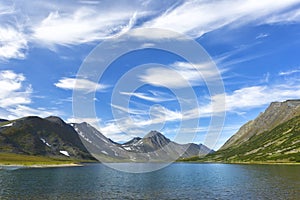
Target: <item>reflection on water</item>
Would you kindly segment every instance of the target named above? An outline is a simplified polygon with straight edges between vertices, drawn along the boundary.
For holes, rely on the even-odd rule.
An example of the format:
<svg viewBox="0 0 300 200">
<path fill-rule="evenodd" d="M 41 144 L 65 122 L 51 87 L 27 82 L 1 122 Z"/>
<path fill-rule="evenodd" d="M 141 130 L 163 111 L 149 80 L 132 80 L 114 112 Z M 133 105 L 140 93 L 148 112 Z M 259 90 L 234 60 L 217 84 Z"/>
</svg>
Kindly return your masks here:
<svg viewBox="0 0 300 200">
<path fill-rule="evenodd" d="M 218 164 L 193 164 L 177 163 L 158 171 L 142 174 L 133 174 L 116 171 L 100 164 L 94 164 L 82 167 L 62 168 L 34 169 L 0 170 L 0 199 L 297 199 L 300 195 L 300 166 L 276 165 L 240 165 Z M 139 164 L 139 167 L 147 167 L 146 164 Z M 136 164 L 123 164 L 131 167 Z"/>
</svg>

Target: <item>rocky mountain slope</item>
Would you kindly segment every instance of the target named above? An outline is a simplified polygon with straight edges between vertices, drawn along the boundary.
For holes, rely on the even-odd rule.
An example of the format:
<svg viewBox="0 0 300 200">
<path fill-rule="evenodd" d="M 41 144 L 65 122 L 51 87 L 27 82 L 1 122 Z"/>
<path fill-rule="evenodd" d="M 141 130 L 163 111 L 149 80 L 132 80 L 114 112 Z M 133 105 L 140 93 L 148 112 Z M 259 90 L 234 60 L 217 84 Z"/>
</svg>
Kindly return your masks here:
<svg viewBox="0 0 300 200">
<path fill-rule="evenodd" d="M 85 145 L 92 154 L 92 155 L 100 160 L 105 162 L 116 161 L 134 161 L 138 162 L 165 161 L 170 161 L 175 160 L 180 157 L 184 158 L 197 155 L 204 155 L 209 153 L 212 151 L 204 145 L 190 144 L 178 144 L 170 140 L 160 133 L 156 131 L 152 131 L 142 138 L 137 137 L 123 144 L 119 144 L 108 139 L 96 129 L 86 123 L 82 123 L 80 124 L 72 124 L 72 125 L 82 138 Z"/>
<path fill-rule="evenodd" d="M 284 102 L 274 102 L 267 108 L 265 112 L 260 114 L 256 119 L 249 122 L 242 126 L 239 131 L 228 140 L 221 149 L 214 153 L 215 154 L 208 155 L 201 160 L 214 161 L 241 162 L 261 161 L 282 162 L 300 162 L 300 100 L 289 100 Z"/>
<path fill-rule="evenodd" d="M 291 119 L 296 116 L 300 115 L 300 100 L 288 100 L 283 102 L 275 102 L 271 103 L 269 107 L 254 120 L 248 122 L 240 128 L 238 132 L 231 137 L 221 148 L 220 150 L 223 150 L 227 148 L 240 145 L 249 140 L 252 136 L 261 134 L 262 133 L 271 130 L 280 124 L 285 122 Z"/>
</svg>

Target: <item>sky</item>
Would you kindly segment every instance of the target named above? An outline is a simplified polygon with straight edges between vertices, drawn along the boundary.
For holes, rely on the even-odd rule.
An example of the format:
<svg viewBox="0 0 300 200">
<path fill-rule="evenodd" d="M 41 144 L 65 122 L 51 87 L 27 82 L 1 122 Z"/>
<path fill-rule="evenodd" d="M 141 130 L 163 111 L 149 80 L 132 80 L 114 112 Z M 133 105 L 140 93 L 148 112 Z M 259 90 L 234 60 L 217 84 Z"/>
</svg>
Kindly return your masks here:
<svg viewBox="0 0 300 200">
<path fill-rule="evenodd" d="M 118 142 L 125 142 L 134 137 L 142 137 L 152 130 L 157 130 L 179 143 L 191 142 L 204 144 L 216 150 L 245 123 L 253 119 L 267 108 L 271 102 L 300 98 L 300 0 L 266 0 L 262 1 L 250 0 L 224 0 L 216 1 L 198 0 L 156 1 L 152 0 L 96 1 L 92 0 L 72 1 L 8 1 L 0 0 L 0 118 L 13 119 L 34 115 L 45 117 L 52 115 L 59 116 L 67 122 L 87 122 L 98 128 L 104 135 Z M 197 47 L 191 48 L 195 43 Z"/>
</svg>

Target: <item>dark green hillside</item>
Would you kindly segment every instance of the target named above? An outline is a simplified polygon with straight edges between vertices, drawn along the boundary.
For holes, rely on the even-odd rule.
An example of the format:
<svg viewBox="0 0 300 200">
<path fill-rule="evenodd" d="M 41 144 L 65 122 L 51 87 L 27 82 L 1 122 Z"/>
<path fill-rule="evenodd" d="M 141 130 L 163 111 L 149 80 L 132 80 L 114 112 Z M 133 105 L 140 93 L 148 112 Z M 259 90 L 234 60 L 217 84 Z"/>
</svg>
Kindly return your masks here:
<svg viewBox="0 0 300 200">
<path fill-rule="evenodd" d="M 238 146 L 233 146 L 223 150 L 220 150 L 213 154 L 208 155 L 200 160 L 205 161 L 210 161 L 233 162 L 300 162 L 300 116 L 297 116 L 277 126 L 271 130 L 264 132 L 261 134 L 252 136 L 249 140 Z"/>
<path fill-rule="evenodd" d="M 73 127 L 67 124 L 57 117 L 40 118 L 38 117 L 26 117 L 14 121 L 9 123 L 5 121 L 6 125 L 0 127 L 0 152 L 13 153 L 28 155 L 35 155 L 51 157 L 57 157 L 75 159 L 90 159 L 92 158 L 82 143 L 77 133 L 73 128 Z M 68 152 L 69 155 L 65 155 L 61 152 Z"/>
</svg>

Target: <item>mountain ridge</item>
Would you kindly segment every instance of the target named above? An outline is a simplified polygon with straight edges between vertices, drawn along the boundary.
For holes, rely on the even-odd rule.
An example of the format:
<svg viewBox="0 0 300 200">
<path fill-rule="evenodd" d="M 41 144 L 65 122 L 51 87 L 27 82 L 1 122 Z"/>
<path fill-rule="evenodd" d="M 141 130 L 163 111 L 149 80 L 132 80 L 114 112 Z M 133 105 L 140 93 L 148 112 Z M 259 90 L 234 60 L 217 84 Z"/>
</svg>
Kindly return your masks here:
<svg viewBox="0 0 300 200">
<path fill-rule="evenodd" d="M 228 139 L 225 143 L 219 150 L 223 150 L 231 146 L 237 146 L 246 141 L 251 137 L 256 134 L 260 134 L 273 128 L 277 126 L 282 123 L 283 123 L 300 114 L 300 100 L 288 100 L 281 102 L 272 102 L 266 110 L 258 115 L 258 117 L 253 120 L 251 120 L 242 126 L 232 137 Z"/>
<path fill-rule="evenodd" d="M 204 145 L 190 144 L 178 144 L 165 137 L 164 135 L 157 131 L 151 131 L 142 138 L 136 137 L 127 142 L 121 144 L 114 142 L 110 142 L 113 140 L 103 140 L 103 134 L 96 129 L 91 126 L 85 126 L 74 124 L 76 130 L 85 138 L 84 143 L 96 158 L 102 161 L 108 162 L 113 161 L 122 161 L 145 162 L 170 161 L 175 160 L 180 157 L 188 157 L 194 155 L 203 155 L 211 152 L 210 148 L 203 148 Z M 92 138 L 88 140 L 95 142 L 89 142 L 86 138 Z M 94 137 L 94 135 L 102 135 L 98 137 Z M 195 147 L 193 149 L 189 148 L 191 146 Z"/>
<path fill-rule="evenodd" d="M 214 162 L 293 162 L 300 162 L 300 100 L 288 100 L 281 102 L 272 102 L 267 109 L 258 115 L 255 119 L 248 122 L 241 127 L 236 134 L 229 138 L 221 148 L 217 151 L 204 157 L 200 158 L 194 157 L 186 160 L 194 160 Z"/>
</svg>

